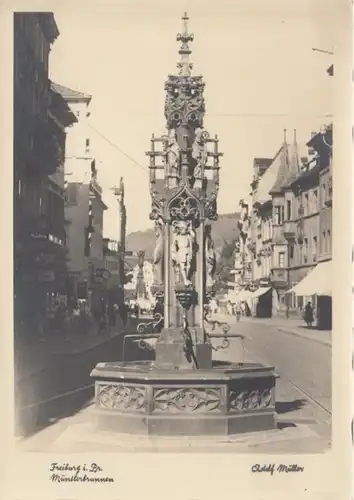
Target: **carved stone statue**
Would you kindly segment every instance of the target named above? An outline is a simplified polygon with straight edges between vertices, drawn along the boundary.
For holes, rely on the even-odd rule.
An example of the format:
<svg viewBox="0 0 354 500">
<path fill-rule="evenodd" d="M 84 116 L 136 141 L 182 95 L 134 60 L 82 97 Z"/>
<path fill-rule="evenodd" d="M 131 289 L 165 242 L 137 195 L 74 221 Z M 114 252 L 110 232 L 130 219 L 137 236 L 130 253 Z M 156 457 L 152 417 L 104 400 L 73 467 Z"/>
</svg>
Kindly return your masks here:
<svg viewBox="0 0 354 500">
<path fill-rule="evenodd" d="M 192 148 L 192 156 L 196 163 L 194 169 L 193 173 L 193 177 L 198 180 L 201 180 L 202 178 L 204 167 L 207 161 L 207 149 L 206 140 L 208 136 L 207 132 L 206 132 L 201 128 L 197 128 L 195 131 L 195 139 Z"/>
<path fill-rule="evenodd" d="M 154 276 L 154 280 L 155 284 L 161 284 L 163 281 L 163 248 L 164 244 L 163 231 L 163 227 L 162 222 L 159 220 L 155 221 L 155 225 L 156 245 L 153 254 Z"/>
<path fill-rule="evenodd" d="M 179 163 L 180 149 L 177 140 L 176 133 L 175 129 L 171 129 L 168 134 L 166 144 L 166 145 L 168 172 L 171 177 L 178 178 L 180 177 L 180 167 Z"/>
<path fill-rule="evenodd" d="M 205 253 L 206 275 L 206 287 L 208 288 L 213 286 L 214 282 L 214 277 L 216 266 L 216 254 L 215 250 L 214 243 L 211 236 L 211 226 L 206 224 L 205 229 Z"/>
<path fill-rule="evenodd" d="M 196 250 L 196 242 L 195 233 L 191 223 L 186 221 L 177 221 L 173 223 L 173 227 L 171 251 L 172 262 L 176 272 L 176 282 L 178 277 L 181 278 L 182 283 L 187 286 L 192 285 L 191 278 L 193 263 Z"/>
</svg>

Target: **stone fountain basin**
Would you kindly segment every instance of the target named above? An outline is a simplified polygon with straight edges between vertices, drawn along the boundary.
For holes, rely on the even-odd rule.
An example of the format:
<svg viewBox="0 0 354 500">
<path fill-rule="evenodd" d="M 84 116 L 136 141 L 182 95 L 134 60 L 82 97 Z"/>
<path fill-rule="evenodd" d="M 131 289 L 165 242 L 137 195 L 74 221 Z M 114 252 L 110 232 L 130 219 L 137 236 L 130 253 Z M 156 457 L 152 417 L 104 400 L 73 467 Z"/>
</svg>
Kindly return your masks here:
<svg viewBox="0 0 354 500">
<path fill-rule="evenodd" d="M 99 363 L 91 373 L 91 377 L 95 380 L 95 409 L 96 423 L 99 429 L 127 433 L 161 436 L 173 436 L 230 435 L 239 433 L 273 429 L 277 427 L 275 408 L 275 385 L 276 375 L 273 367 L 255 363 L 235 363 L 224 361 L 214 361 L 211 369 L 166 369 L 156 366 L 154 361 L 143 361 L 139 362 L 121 362 Z"/>
</svg>

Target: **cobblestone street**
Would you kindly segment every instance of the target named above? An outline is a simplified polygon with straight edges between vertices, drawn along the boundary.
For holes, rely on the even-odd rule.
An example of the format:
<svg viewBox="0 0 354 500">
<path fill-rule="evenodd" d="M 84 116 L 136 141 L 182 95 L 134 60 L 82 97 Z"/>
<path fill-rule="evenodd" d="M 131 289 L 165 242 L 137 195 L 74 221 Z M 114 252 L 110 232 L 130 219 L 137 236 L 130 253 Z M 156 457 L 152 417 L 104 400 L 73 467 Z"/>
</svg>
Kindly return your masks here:
<svg viewBox="0 0 354 500">
<path fill-rule="evenodd" d="M 50 426 L 28 439 L 19 443 L 20 449 L 35 451 L 82 451 L 156 451 L 190 452 L 277 453 L 315 453 L 327 451 L 331 440 L 331 347 L 308 339 L 290 335 L 266 323 L 245 321 L 231 325 L 231 332 L 244 335 L 244 361 L 259 361 L 265 364 L 273 364 L 278 375 L 276 390 L 276 409 L 278 416 L 278 429 L 273 431 L 250 433 L 220 438 L 149 438 L 133 435 L 113 434 L 95 430 L 91 403 L 82 410 L 70 417 L 59 419 Z M 241 360 L 242 348 L 238 339 L 231 339 L 229 349 L 216 351 L 215 358 L 222 360 Z M 218 346 L 218 340 L 213 345 Z"/>
</svg>

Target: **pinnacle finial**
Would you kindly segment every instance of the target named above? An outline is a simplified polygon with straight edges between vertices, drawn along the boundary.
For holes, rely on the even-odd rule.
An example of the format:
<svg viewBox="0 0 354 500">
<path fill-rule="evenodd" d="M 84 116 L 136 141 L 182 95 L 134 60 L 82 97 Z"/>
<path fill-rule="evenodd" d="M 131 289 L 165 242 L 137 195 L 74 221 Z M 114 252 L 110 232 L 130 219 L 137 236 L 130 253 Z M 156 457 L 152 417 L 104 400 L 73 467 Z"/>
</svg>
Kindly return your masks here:
<svg viewBox="0 0 354 500">
<path fill-rule="evenodd" d="M 181 55 L 180 61 L 176 64 L 179 70 L 179 74 L 183 76 L 189 76 L 194 65 L 190 62 L 189 57 L 191 53 L 191 50 L 188 42 L 192 42 L 194 39 L 194 35 L 188 31 L 188 25 L 189 17 L 185 11 L 183 18 L 182 16 L 183 26 L 182 33 L 177 33 L 177 41 L 182 42 L 181 47 L 179 51 L 180 57 Z"/>
</svg>

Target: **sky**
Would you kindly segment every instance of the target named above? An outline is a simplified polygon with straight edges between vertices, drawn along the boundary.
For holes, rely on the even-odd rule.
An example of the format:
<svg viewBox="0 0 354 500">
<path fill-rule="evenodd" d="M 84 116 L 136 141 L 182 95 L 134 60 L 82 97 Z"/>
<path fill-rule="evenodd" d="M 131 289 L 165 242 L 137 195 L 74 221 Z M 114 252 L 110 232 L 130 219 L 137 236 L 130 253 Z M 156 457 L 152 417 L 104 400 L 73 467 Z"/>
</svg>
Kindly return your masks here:
<svg viewBox="0 0 354 500">
<path fill-rule="evenodd" d="M 318 10 L 316 0 L 300 0 L 296 2 L 253 0 L 193 0 L 177 2 L 135 0 L 111 2 L 103 2 L 70 5 L 65 3 L 53 11 L 60 33 L 50 53 L 50 78 L 55 82 L 92 95 L 90 123 L 92 127 L 91 141 L 97 161 L 98 179 L 104 190 L 104 199 L 108 207 L 104 221 L 104 236 L 117 240 L 117 205 L 110 188 L 119 184 L 120 176 L 124 177 L 129 232 L 152 227 L 148 217 L 151 203 L 148 180 L 148 158 L 144 153 L 149 149 L 151 133 L 159 135 L 165 132 L 164 103 L 164 83 L 168 74 L 175 73 L 179 46 L 175 35 L 182 30 L 181 17 L 186 10 L 190 18 L 189 26 L 195 37 L 192 47 L 193 74 L 202 74 L 205 81 L 206 117 L 203 125 L 210 133 L 219 135 L 219 148 L 224 154 L 221 163 L 218 213 L 237 212 L 240 198 L 248 198 L 252 177 L 253 157 L 274 157 L 283 139 L 283 130 L 288 129 L 287 137 L 290 142 L 295 128 L 299 144 L 309 141 L 310 134 L 332 118 L 332 82 L 325 69 L 334 61 L 331 55 L 313 51 L 313 47 L 333 51 L 333 12 L 323 4 Z"/>
</svg>

